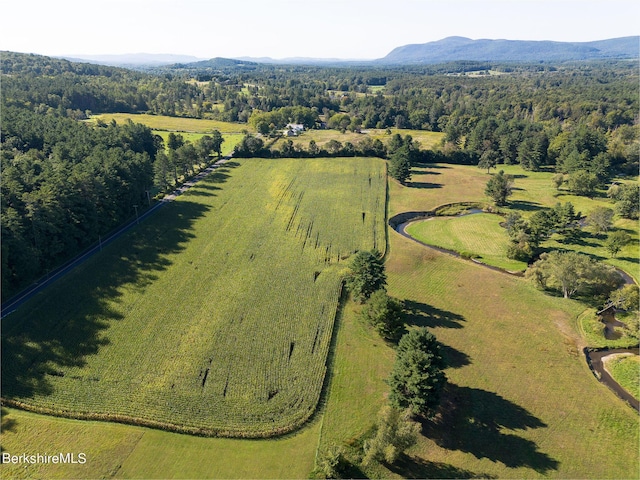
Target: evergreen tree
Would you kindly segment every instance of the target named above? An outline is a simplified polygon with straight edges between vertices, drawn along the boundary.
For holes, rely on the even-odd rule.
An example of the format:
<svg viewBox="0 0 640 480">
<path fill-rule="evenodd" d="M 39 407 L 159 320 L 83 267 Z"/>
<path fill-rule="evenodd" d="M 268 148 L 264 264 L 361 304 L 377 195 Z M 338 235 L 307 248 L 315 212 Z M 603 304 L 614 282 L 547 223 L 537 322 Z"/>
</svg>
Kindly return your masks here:
<svg viewBox="0 0 640 480">
<path fill-rule="evenodd" d="M 346 281 L 347 286 L 354 299 L 362 303 L 368 299 L 375 291 L 383 288 L 386 284 L 386 275 L 384 271 L 384 266 L 379 252 L 360 251 L 354 256 L 350 266 L 351 272 Z"/>
<path fill-rule="evenodd" d="M 403 409 L 408 408 L 411 412 L 428 418 L 432 416 L 439 405 L 441 392 L 446 382 L 446 377 L 443 371 L 445 363 L 441 355 L 441 346 L 434 336 L 424 328 L 411 331 L 402 337 L 398 345 L 397 356 L 390 378 L 388 382 L 391 388 L 389 397 L 392 406 Z"/>
<path fill-rule="evenodd" d="M 389 163 L 389 175 L 403 184 L 411 178 L 411 173 L 410 152 L 409 147 L 405 145 L 392 154 Z"/>
<path fill-rule="evenodd" d="M 404 329 L 404 325 L 402 317 L 403 310 L 403 303 L 399 300 L 389 296 L 384 290 L 379 289 L 370 296 L 361 313 L 362 317 L 372 325 L 385 340 L 396 341 L 400 338 Z"/>
</svg>

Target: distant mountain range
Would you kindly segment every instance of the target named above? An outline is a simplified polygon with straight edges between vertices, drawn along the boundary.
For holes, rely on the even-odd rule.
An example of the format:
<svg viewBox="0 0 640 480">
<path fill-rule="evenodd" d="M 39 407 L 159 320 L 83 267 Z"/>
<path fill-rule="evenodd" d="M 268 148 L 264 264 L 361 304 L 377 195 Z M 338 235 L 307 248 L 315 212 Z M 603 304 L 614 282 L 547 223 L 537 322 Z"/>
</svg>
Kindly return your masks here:
<svg viewBox="0 0 640 480">
<path fill-rule="evenodd" d="M 375 63 L 388 64 L 431 64 L 465 60 L 474 61 L 538 62 L 543 61 L 561 61 L 618 58 L 638 58 L 640 54 L 640 36 L 632 36 L 598 41 L 582 42 L 533 41 L 511 40 L 494 40 L 486 39 L 474 40 L 463 37 L 450 37 L 437 41 L 421 44 L 406 45 L 396 48 L 383 58 L 376 60 Z"/>
<path fill-rule="evenodd" d="M 142 65 L 149 66 L 158 66 L 169 65 L 179 63 L 190 63 L 200 61 L 204 59 L 188 55 L 162 54 L 137 53 L 135 54 L 126 54 L 84 55 L 80 54 L 76 55 L 61 56 L 57 57 L 76 62 L 86 62 L 111 66 L 138 66 Z"/>
<path fill-rule="evenodd" d="M 393 65 L 432 64 L 463 61 L 524 62 L 556 62 L 576 60 L 635 58 L 640 58 L 640 36 L 631 36 L 597 41 L 585 42 L 529 41 L 522 40 L 486 39 L 474 40 L 458 36 L 453 36 L 436 41 L 420 44 L 414 44 L 397 47 L 384 57 L 376 60 L 349 60 L 333 58 L 321 58 L 293 57 L 278 59 L 267 57 L 240 57 L 236 59 L 214 58 L 208 60 L 186 55 L 157 54 L 90 55 L 63 56 L 59 57 L 74 61 L 81 61 L 116 66 L 145 66 L 149 67 L 175 65 L 190 68 L 200 68 L 231 67 L 235 65 L 262 64 L 352 65 Z"/>
</svg>

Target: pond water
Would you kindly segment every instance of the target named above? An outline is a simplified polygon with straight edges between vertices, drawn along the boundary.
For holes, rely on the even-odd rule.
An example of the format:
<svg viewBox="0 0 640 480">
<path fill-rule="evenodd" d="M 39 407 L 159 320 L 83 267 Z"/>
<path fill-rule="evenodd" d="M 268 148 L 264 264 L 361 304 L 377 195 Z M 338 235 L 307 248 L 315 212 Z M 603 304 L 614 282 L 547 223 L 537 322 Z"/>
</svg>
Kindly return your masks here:
<svg viewBox="0 0 640 480">
<path fill-rule="evenodd" d="M 619 331 L 616 331 L 616 327 L 622 328 L 627 325 L 621 322 L 615 318 L 615 314 L 610 310 L 607 311 L 602 313 L 601 316 L 601 321 L 604 325 L 603 331 L 604 337 L 608 340 L 616 340 L 622 337 L 623 333 Z"/>
</svg>

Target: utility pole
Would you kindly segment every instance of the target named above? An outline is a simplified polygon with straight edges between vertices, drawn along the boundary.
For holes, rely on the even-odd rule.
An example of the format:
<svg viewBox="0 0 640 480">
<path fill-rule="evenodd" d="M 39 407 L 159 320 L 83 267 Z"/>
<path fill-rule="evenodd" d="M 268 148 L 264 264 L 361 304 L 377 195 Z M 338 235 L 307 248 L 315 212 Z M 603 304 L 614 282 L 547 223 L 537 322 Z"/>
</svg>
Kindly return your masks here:
<svg viewBox="0 0 640 480">
<path fill-rule="evenodd" d="M 138 205 L 133 205 L 134 209 L 135 209 L 136 217 L 136 223 L 139 224 L 138 209 L 137 211 Z"/>
</svg>

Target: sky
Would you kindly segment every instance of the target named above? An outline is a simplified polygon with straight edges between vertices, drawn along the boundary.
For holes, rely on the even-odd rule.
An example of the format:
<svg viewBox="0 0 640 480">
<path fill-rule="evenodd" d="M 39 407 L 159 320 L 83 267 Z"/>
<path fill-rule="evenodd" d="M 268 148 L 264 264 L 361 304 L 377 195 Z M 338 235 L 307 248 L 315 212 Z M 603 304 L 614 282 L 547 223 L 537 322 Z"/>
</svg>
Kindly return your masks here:
<svg viewBox="0 0 640 480">
<path fill-rule="evenodd" d="M 625 0 L 310 0 L 0 0 L 0 14 L 3 19 L 0 31 L 0 50 L 51 55 L 149 53 L 165 53 L 191 55 L 201 58 L 223 57 L 266 56 L 274 58 L 303 57 L 352 59 L 380 59 L 397 46 L 434 41 L 450 36 L 497 39 L 526 40 L 591 41 L 640 34 L 640 2 Z"/>
</svg>

